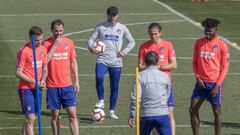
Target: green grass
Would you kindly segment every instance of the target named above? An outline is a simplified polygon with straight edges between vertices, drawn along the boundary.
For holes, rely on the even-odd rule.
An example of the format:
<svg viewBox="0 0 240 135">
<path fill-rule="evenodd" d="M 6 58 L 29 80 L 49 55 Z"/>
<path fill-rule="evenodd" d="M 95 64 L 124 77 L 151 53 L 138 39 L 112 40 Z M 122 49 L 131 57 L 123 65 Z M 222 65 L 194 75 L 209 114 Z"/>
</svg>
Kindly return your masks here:
<svg viewBox="0 0 240 135">
<path fill-rule="evenodd" d="M 90 0 L 73 0 L 69 1 L 59 0 L 40 0 L 36 1 L 28 0 L 9 0 L 0 2 L 0 59 L 1 63 L 0 68 L 0 130 L 0 135 L 15 135 L 20 133 L 20 128 L 24 117 L 21 113 L 19 99 L 17 92 L 18 79 L 14 75 L 16 69 L 15 65 L 17 49 L 28 39 L 28 29 L 33 25 L 38 25 L 43 28 L 45 38 L 51 35 L 49 28 L 50 23 L 53 19 L 60 18 L 65 22 L 65 34 L 80 31 L 91 29 L 100 21 L 106 20 L 106 8 L 111 5 L 115 5 L 119 7 L 120 11 L 120 22 L 127 24 L 132 24 L 127 26 L 136 40 L 136 47 L 129 53 L 134 54 L 138 54 L 139 45 L 148 39 L 147 31 L 148 23 L 146 22 L 161 21 L 182 20 L 182 22 L 173 22 L 161 23 L 163 29 L 163 33 L 162 37 L 171 40 L 174 44 L 177 55 L 178 68 L 173 73 L 173 87 L 175 91 L 175 116 L 178 135 L 192 135 L 191 127 L 184 127 L 184 125 L 190 125 L 188 110 L 191 95 L 195 80 L 192 74 L 191 59 L 181 59 L 181 57 L 191 58 L 193 51 L 193 45 L 196 38 L 202 36 L 202 31 L 182 18 L 170 12 L 163 7 L 150 0 Z M 94 76 L 95 60 L 95 56 L 91 54 L 87 51 L 78 49 L 77 51 L 80 76 L 79 76 L 81 88 L 80 92 L 77 96 L 78 105 L 77 107 L 80 130 L 81 135 L 88 135 L 92 134 L 105 135 L 126 135 L 135 134 L 135 130 L 127 127 L 129 103 L 132 81 L 133 76 L 126 76 L 125 74 L 134 74 L 135 67 L 137 64 L 137 56 L 128 56 L 124 58 L 124 62 L 123 75 L 121 78 L 119 98 L 116 112 L 120 118 L 119 120 L 112 120 L 106 119 L 102 124 L 90 124 L 90 113 L 97 99 Z M 220 0 L 213 2 L 192 3 L 190 0 L 161 0 L 177 11 L 192 19 L 197 22 L 199 22 L 208 17 L 215 17 L 222 21 L 219 28 L 219 34 L 234 42 L 240 43 L 239 32 L 240 23 L 240 2 L 236 2 Z M 231 60 L 236 60 L 230 63 L 229 75 L 227 75 L 223 85 L 223 101 L 222 108 L 223 124 L 222 135 L 236 135 L 240 133 L 240 120 L 239 93 L 239 74 L 233 74 L 240 72 L 239 63 L 239 52 L 230 46 Z M 209 103 L 203 103 L 200 113 L 201 121 L 203 125 L 213 125 L 213 117 Z M 45 106 L 45 93 L 43 94 L 42 113 L 43 126 L 48 128 L 43 128 L 43 134 L 50 134 L 50 115 Z M 70 35 L 78 47 L 87 47 L 87 40 L 91 32 L 84 32 L 80 34 Z M 214 127 L 201 127 L 201 134 L 208 135 L 214 134 Z M 109 87 L 109 79 L 107 75 L 105 82 L 105 90 L 106 104 L 108 107 Z M 62 110 L 62 116 L 61 123 L 68 127 L 68 121 L 65 110 Z M 65 135 L 71 134 L 69 128 L 60 130 Z M 38 129 L 34 128 L 37 134 Z M 105 109 L 106 114 L 109 109 Z M 101 126 L 103 128 L 95 128 Z M 36 121 L 35 126 L 38 126 Z M 107 127 L 114 126 L 111 128 Z"/>
</svg>

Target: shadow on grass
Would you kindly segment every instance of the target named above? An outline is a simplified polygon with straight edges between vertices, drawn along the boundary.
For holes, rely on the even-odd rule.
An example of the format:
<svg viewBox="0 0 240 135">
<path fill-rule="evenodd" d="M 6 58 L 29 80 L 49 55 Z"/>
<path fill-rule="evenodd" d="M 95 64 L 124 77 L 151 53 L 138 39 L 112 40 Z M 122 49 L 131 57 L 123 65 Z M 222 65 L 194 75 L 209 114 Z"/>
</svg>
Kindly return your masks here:
<svg viewBox="0 0 240 135">
<path fill-rule="evenodd" d="M 77 114 L 78 119 L 80 123 L 92 123 L 92 121 L 90 115 L 82 114 Z M 11 114 L 18 115 L 23 115 L 22 111 L 18 111 L 4 110 L 0 110 L 0 112 Z M 42 111 L 41 114 L 43 116 L 51 117 L 51 115 L 50 111 Z M 68 118 L 68 117 L 67 113 L 60 113 L 61 117 L 64 118 Z"/>
<path fill-rule="evenodd" d="M 223 122 L 222 125 L 222 127 L 227 128 L 240 128 L 240 123 L 227 122 Z M 211 125 L 214 126 L 214 123 L 213 122 L 205 121 L 201 121 L 201 124 L 207 125 Z M 240 134 L 232 134 L 235 135 L 240 135 Z"/>
</svg>

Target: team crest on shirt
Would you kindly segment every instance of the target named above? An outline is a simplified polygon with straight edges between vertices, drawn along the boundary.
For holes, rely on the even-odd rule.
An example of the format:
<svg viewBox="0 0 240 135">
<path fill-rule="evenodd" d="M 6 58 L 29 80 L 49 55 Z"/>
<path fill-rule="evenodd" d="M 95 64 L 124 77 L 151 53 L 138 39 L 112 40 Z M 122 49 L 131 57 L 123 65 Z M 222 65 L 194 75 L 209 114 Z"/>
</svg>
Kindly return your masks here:
<svg viewBox="0 0 240 135">
<path fill-rule="evenodd" d="M 121 29 L 117 29 L 117 33 L 120 34 L 121 34 Z"/>
<path fill-rule="evenodd" d="M 66 44 L 64 44 L 64 49 L 68 49 L 68 45 Z"/>
<path fill-rule="evenodd" d="M 163 47 L 161 47 L 159 48 L 160 52 L 162 52 L 166 49 Z"/>
<path fill-rule="evenodd" d="M 39 53 L 40 57 L 43 57 L 44 53 L 45 52 L 41 52 Z"/>
<path fill-rule="evenodd" d="M 216 52 L 218 49 L 219 48 L 218 45 L 214 44 L 216 45 L 213 45 L 212 49 L 213 47 L 213 52 Z"/>
</svg>

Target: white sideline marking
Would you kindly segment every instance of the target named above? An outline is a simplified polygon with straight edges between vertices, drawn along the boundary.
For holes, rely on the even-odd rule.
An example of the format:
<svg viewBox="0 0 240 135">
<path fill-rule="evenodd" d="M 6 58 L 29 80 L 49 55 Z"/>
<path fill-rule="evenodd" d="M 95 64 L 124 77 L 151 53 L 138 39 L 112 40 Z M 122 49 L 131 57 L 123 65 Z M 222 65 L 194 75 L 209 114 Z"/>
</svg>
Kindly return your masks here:
<svg viewBox="0 0 240 135">
<path fill-rule="evenodd" d="M 84 129 L 93 128 L 130 128 L 129 125 L 120 125 L 106 126 L 108 125 L 104 126 L 97 125 L 95 126 L 79 126 L 79 128 L 86 128 Z M 0 127 L 0 130 L 4 130 L 15 129 L 20 129 L 23 127 L 17 126 L 15 127 Z M 190 125 L 176 125 L 176 127 L 185 128 L 189 128 L 192 126 Z M 214 126 L 212 125 L 200 125 L 200 127 L 208 128 L 212 128 Z M 44 126 L 41 128 L 46 129 L 51 129 L 51 126 Z M 71 127 L 67 126 L 62 127 L 65 129 L 69 129 Z M 230 126 L 232 125 L 228 126 L 226 127 L 232 127 Z M 33 128 L 37 128 L 39 127 L 35 127 Z"/>
<path fill-rule="evenodd" d="M 175 76 L 192 76 L 195 74 L 193 73 L 173 73 L 170 75 Z M 16 78 L 16 76 L 12 75 L 0 75 L 0 78 Z M 94 74 L 80 74 L 77 76 L 84 77 L 91 77 L 96 75 Z M 236 74 L 236 76 L 240 75 L 240 73 L 227 73 L 227 75 L 235 76 Z M 133 76 L 136 74 L 121 74 L 121 76 Z M 105 75 L 108 76 L 108 75 L 109 74 Z"/>
<path fill-rule="evenodd" d="M 169 11 L 181 17 L 195 26 L 203 30 L 203 29 L 199 24 L 199 23 L 193 20 L 177 11 L 172 8 L 166 4 L 157 0 L 151 0 L 154 2 L 162 6 L 168 10 Z M 233 47 L 234 48 L 238 50 L 240 50 L 240 46 L 239 46 L 235 43 L 232 42 L 225 38 L 221 36 L 220 36 L 228 45 Z"/>
</svg>

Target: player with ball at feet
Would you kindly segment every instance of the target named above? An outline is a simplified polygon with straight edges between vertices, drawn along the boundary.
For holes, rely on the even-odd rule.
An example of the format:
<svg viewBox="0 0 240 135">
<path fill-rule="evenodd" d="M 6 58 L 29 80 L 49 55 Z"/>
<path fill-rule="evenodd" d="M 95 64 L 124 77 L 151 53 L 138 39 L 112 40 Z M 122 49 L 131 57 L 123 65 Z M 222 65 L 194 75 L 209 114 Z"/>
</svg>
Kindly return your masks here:
<svg viewBox="0 0 240 135">
<path fill-rule="evenodd" d="M 96 104 L 95 103 L 95 108 L 104 108 L 104 77 L 107 72 L 109 73 L 110 79 L 110 96 L 109 117 L 114 119 L 118 119 L 118 117 L 114 112 L 117 101 L 118 95 L 118 91 L 120 78 L 123 65 L 122 62 L 122 58 L 134 47 L 135 43 L 135 42 L 132 36 L 126 26 L 118 22 L 119 15 L 118 12 L 118 8 L 114 6 L 112 6 L 107 9 L 107 21 L 102 22 L 97 25 L 94 30 L 88 41 L 88 45 L 89 49 L 92 53 L 97 55 L 96 66 L 95 70 L 96 78 L 96 87 L 98 96 L 98 100 Z M 105 52 L 101 53 L 96 53 L 98 52 L 94 46 L 94 43 L 100 41 L 104 42 L 106 48 Z M 126 39 L 128 43 L 125 48 L 122 49 L 123 39 L 125 38 Z"/>
</svg>

